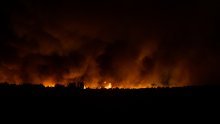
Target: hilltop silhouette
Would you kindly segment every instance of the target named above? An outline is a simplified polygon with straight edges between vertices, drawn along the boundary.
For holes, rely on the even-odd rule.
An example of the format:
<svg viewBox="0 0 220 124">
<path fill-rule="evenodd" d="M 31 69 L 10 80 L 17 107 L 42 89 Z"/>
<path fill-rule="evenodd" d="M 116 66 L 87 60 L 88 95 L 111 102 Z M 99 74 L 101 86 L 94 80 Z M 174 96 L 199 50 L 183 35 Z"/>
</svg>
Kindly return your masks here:
<svg viewBox="0 0 220 124">
<path fill-rule="evenodd" d="M 103 112 L 108 113 L 111 111 L 116 114 L 119 110 L 126 114 L 128 110 L 129 111 L 134 111 L 138 112 L 142 111 L 146 112 L 150 111 L 157 112 L 154 110 L 165 110 L 164 114 L 172 108 L 176 109 L 176 111 L 180 111 L 191 110 L 200 110 L 200 105 L 204 108 L 208 109 L 212 108 L 217 109 L 219 105 L 218 99 L 220 95 L 220 86 L 193 86 L 187 87 L 165 88 L 154 88 L 132 89 L 121 89 L 117 88 L 107 89 L 104 88 L 100 89 L 83 89 L 84 85 L 82 81 L 78 83 L 71 83 L 66 86 L 56 84 L 54 87 L 46 87 L 40 84 L 28 84 L 18 85 L 6 83 L 0 83 L 0 95 L 1 101 L 0 106 L 8 106 L 4 109 L 10 108 L 12 110 L 23 109 L 19 107 L 23 107 L 26 108 L 30 106 L 31 110 L 38 111 L 38 107 L 42 107 L 39 109 L 43 111 L 47 110 L 50 113 L 54 111 L 61 110 L 75 111 L 82 112 L 88 112 L 92 113 L 97 112 Z"/>
<path fill-rule="evenodd" d="M 171 88 L 167 87 L 150 88 L 130 89 L 123 89 L 115 88 L 107 89 L 103 88 L 99 89 L 89 89 L 91 88 L 84 89 L 84 83 L 82 82 L 71 82 L 66 86 L 59 84 L 57 84 L 53 87 L 45 87 L 44 85 L 40 84 L 36 84 L 26 83 L 18 85 L 9 83 L 0 83 L 0 96 L 70 96 L 91 97 L 165 97 L 183 97 L 204 96 L 218 96 L 220 93 L 220 86 L 198 86 L 176 87 Z"/>
</svg>

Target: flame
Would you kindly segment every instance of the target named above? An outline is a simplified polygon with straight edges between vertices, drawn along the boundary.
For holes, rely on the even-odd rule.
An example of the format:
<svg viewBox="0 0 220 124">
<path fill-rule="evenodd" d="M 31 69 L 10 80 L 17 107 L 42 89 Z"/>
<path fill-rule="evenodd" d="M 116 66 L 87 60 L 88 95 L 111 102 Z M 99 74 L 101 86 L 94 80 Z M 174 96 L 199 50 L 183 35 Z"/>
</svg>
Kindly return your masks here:
<svg viewBox="0 0 220 124">
<path fill-rule="evenodd" d="M 45 81 L 44 83 L 43 81 L 43 86 L 46 87 L 55 87 L 55 83 L 52 81 Z"/>
<path fill-rule="evenodd" d="M 83 89 L 87 89 L 88 88 L 84 85 Z"/>
<path fill-rule="evenodd" d="M 82 89 L 115 89 L 113 88 L 120 89 L 134 89 L 151 88 L 169 87 L 176 87 L 179 86 L 174 84 L 167 86 L 166 84 L 166 86 L 160 83 L 156 83 L 159 82 L 161 82 L 156 80 L 139 81 L 139 83 L 132 83 L 128 81 L 120 82 L 119 82 L 112 80 L 108 80 L 100 81 L 98 80 L 97 82 L 83 81 L 84 84 L 83 85 Z M 57 81 L 53 80 L 55 79 L 49 78 L 39 81 L 43 83 L 40 83 L 45 87 L 55 87 L 57 82 Z M 69 85 L 65 85 L 69 82 L 67 81 L 60 81 L 59 84 L 65 86 L 63 87 L 67 87 Z"/>
<path fill-rule="evenodd" d="M 107 89 L 111 89 L 112 88 L 112 84 L 111 83 L 107 83 L 105 80 L 104 84 L 105 84 L 104 88 Z"/>
</svg>

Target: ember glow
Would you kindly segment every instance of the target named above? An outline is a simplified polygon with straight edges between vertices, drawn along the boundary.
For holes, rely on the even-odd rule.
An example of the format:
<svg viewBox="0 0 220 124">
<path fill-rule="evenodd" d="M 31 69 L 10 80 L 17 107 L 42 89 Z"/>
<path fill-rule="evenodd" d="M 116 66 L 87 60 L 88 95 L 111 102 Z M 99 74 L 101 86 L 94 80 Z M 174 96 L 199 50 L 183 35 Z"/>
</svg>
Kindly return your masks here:
<svg viewBox="0 0 220 124">
<path fill-rule="evenodd" d="M 44 83 L 43 81 L 43 86 L 46 87 L 55 87 L 55 84 L 57 84 L 52 81 L 45 81 Z"/>
<path fill-rule="evenodd" d="M 116 1 L 111 3 L 93 1 L 91 2 L 70 1 L 68 2 L 56 0 L 51 3 L 49 1 L 23 0 L 18 0 L 14 3 L 8 2 L 1 12 L 2 18 L 0 24 L 0 34 L 1 38 L 0 47 L 0 82 L 6 82 L 20 84 L 28 82 L 35 84 L 42 84 L 46 87 L 53 87 L 57 84 L 66 85 L 70 82 L 84 82 L 86 88 L 148 88 L 182 86 L 212 84 L 220 83 L 220 59 L 219 55 L 220 51 L 217 29 L 218 19 L 219 15 L 217 10 L 219 9 L 218 4 L 200 1 L 181 4 L 177 2 L 173 4 L 166 4 L 162 1 L 158 2 L 150 1 L 140 2 L 124 2 Z"/>
<path fill-rule="evenodd" d="M 112 88 L 112 84 L 111 83 L 107 83 L 105 80 L 104 85 L 105 85 L 104 88 L 108 89 Z"/>
</svg>

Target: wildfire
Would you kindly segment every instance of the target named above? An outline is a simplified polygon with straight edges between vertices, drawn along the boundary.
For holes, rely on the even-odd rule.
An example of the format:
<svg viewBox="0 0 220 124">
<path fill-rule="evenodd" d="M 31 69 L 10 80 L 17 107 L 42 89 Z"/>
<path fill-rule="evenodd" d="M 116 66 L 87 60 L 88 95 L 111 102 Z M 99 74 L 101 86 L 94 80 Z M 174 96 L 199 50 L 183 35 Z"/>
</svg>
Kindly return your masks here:
<svg viewBox="0 0 220 124">
<path fill-rule="evenodd" d="M 96 83 L 89 83 L 85 82 L 80 88 L 85 89 L 116 89 L 114 88 L 121 89 L 135 89 L 148 88 L 152 88 L 165 87 L 165 86 L 154 83 L 143 83 L 136 85 L 132 85 L 127 83 L 121 82 L 123 83 L 114 83 L 110 81 L 111 82 L 107 81 L 102 81 L 104 82 Z M 56 83 L 56 82 L 52 80 L 54 79 L 47 79 L 46 81 L 45 79 L 42 83 L 44 87 L 55 87 Z M 67 87 L 67 86 L 66 84 L 65 86 L 63 82 L 63 86 Z M 118 85 L 118 84 L 122 84 L 123 85 Z M 168 87 L 173 87 L 171 86 L 170 86 Z"/>
<path fill-rule="evenodd" d="M 107 83 L 105 80 L 104 85 L 105 85 L 104 88 L 107 89 L 111 89 L 112 88 L 112 84 L 111 83 Z"/>
<path fill-rule="evenodd" d="M 88 88 L 84 85 L 83 89 L 84 89 Z"/>
<path fill-rule="evenodd" d="M 46 87 L 55 87 L 55 83 L 51 81 L 45 81 L 44 83 L 43 81 L 43 86 Z"/>
</svg>

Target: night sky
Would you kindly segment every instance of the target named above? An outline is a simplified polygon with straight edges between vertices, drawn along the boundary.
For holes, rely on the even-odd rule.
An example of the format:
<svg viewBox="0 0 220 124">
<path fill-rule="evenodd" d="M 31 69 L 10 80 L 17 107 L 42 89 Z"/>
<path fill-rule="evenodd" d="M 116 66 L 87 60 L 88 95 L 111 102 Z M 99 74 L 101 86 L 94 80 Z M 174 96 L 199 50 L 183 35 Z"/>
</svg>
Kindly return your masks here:
<svg viewBox="0 0 220 124">
<path fill-rule="evenodd" d="M 30 83 L 39 84 L 47 81 L 61 84 L 65 84 L 72 81 L 84 81 L 88 87 L 98 87 L 104 85 L 103 82 L 112 83 L 113 87 L 135 88 L 154 86 L 174 86 L 207 85 L 220 84 L 220 46 L 218 33 L 220 17 L 219 10 L 220 2 L 209 0 L 188 1 L 182 0 L 155 0 L 149 1 L 125 0 L 121 1 L 107 0 L 76 1 L 60 0 L 49 1 L 39 0 L 15 0 L 6 2 L 0 2 L 0 73 L 0 82 L 21 83 Z"/>
</svg>

